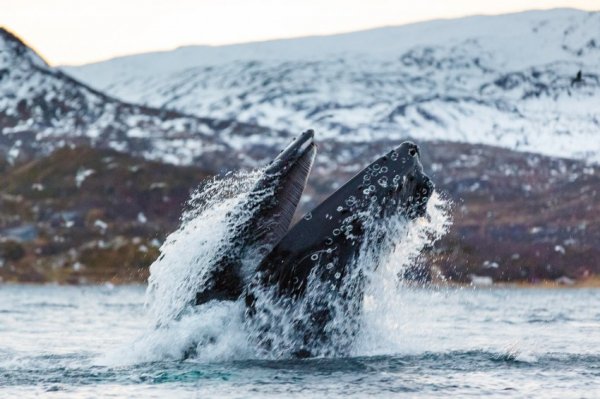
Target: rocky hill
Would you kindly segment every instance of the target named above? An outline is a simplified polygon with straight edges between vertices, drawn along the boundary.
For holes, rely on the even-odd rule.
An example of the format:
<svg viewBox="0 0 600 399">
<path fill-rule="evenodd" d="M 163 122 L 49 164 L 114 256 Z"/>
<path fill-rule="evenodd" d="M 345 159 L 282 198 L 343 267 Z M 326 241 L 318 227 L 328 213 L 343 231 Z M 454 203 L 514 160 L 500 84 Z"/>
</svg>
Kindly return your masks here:
<svg viewBox="0 0 600 399">
<path fill-rule="evenodd" d="M 111 150 L 81 147 L 57 150 L 49 156 L 17 166 L 0 165 L 0 277 L 5 281 L 43 282 L 54 281 L 75 283 L 145 281 L 148 265 L 158 256 L 158 248 L 168 233 L 175 229 L 189 194 L 208 174 L 199 168 L 158 163 Z M 453 201 L 454 223 L 448 236 L 426 254 L 425 261 L 453 281 L 469 281 L 472 275 L 492 277 L 496 281 L 535 281 L 566 276 L 577 280 L 600 272 L 600 168 L 577 161 L 558 159 L 483 146 L 442 142 L 425 142 L 421 144 L 425 164 L 442 192 Z M 309 200 L 303 203 L 299 212 L 305 211 L 327 196 L 354 173 L 352 169 L 339 167 L 326 171 L 317 169 L 311 176 L 307 190 Z M 375 153 L 386 151 L 393 143 L 381 143 L 365 150 L 357 168 L 366 165 Z M 429 272 L 418 277 L 431 278 Z M 320 151 L 333 151 L 325 146 Z"/>
<path fill-rule="evenodd" d="M 421 24 L 346 35 L 219 48 L 188 48 L 169 53 L 131 57 L 73 70 L 81 79 L 106 82 L 107 95 L 50 66 L 9 31 L 0 30 L 0 277 L 4 281 L 115 282 L 144 281 L 149 263 L 157 256 L 160 243 L 176 226 L 188 195 L 203 179 L 225 170 L 256 167 L 274 156 L 289 140 L 292 134 L 316 126 L 319 153 L 300 212 L 313 206 L 376 157 L 410 136 L 421 144 L 425 169 L 453 204 L 454 223 L 448 236 L 426 254 L 427 279 L 439 272 L 455 281 L 468 281 L 473 276 L 489 276 L 498 281 L 534 281 L 561 277 L 580 278 L 600 273 L 599 167 L 597 163 L 599 120 L 596 105 L 600 91 L 594 63 L 598 60 L 598 14 L 562 10 Z M 139 105 L 114 98 L 113 94 L 155 106 Z M 140 77 L 142 64 L 153 76 Z M 513 37 L 518 33 L 528 39 L 522 43 Z M 510 21 L 513 30 L 500 29 Z M 579 80 L 573 70 L 583 70 Z"/>
<path fill-rule="evenodd" d="M 208 175 L 197 168 L 176 166 L 149 161 L 112 150 L 80 147 L 59 149 L 46 157 L 4 169 L 0 175 L 0 263 L 0 276 L 6 281 L 27 281 L 31 282 L 58 281 L 66 282 L 141 281 L 147 276 L 147 267 L 156 258 L 161 241 L 165 235 L 176 227 L 183 205 L 189 196 L 190 190 Z"/>
<path fill-rule="evenodd" d="M 0 28 L 0 153 L 9 162 L 22 161 L 49 154 L 55 149 L 68 145 L 85 145 L 101 148 L 109 148 L 150 159 L 176 164 L 198 164 L 205 169 L 215 172 L 231 168 L 232 164 L 227 162 L 233 159 L 235 164 L 252 164 L 254 159 L 234 145 L 249 139 L 274 136 L 279 134 L 268 129 L 235 121 L 191 116 L 179 112 L 136 105 L 117 100 L 76 80 L 57 69 L 49 67 L 40 56 L 27 47 L 21 40 L 5 29 Z"/>
</svg>

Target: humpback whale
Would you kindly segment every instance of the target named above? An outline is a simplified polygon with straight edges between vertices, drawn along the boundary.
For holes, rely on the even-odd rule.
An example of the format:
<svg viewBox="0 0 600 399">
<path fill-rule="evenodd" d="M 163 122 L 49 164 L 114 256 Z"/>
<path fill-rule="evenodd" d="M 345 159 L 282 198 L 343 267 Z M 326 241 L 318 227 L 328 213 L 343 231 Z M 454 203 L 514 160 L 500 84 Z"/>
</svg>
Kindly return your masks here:
<svg viewBox="0 0 600 399">
<path fill-rule="evenodd" d="M 244 202 L 233 213 L 232 218 L 244 217 L 244 221 L 235 225 L 228 247 L 216 261 L 208 282 L 196 295 L 196 305 L 212 300 L 243 300 L 246 306 L 245 319 L 254 326 L 259 346 L 268 349 L 275 345 L 272 332 L 281 329 L 286 316 L 289 327 L 280 334 L 294 334 L 297 338 L 289 351 L 300 358 L 319 354 L 319 347 L 330 346 L 337 337 L 330 324 L 337 313 L 342 312 L 347 322 L 344 333 L 351 336 L 356 335 L 356 316 L 364 286 L 365 272 L 360 265 L 365 252 L 386 242 L 394 232 L 386 227 L 386 223 L 394 218 L 408 221 L 425 215 L 427 203 L 435 188 L 421 166 L 419 146 L 411 142 L 405 142 L 373 162 L 302 218 L 290 229 L 290 224 L 308 178 L 316 153 L 314 134 L 312 129 L 300 135 L 269 164 Z"/>
</svg>

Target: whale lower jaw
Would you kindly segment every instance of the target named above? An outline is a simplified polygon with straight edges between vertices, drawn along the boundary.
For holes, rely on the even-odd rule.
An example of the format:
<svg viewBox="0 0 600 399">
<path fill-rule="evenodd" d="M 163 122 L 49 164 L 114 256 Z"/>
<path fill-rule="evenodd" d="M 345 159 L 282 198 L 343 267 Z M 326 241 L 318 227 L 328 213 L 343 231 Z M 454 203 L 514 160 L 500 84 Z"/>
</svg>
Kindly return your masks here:
<svg viewBox="0 0 600 399">
<path fill-rule="evenodd" d="M 314 132 L 310 130 L 303 133 L 291 143 L 267 166 L 251 191 L 231 215 L 232 239 L 218 251 L 221 255 L 215 260 L 211 274 L 203 289 L 196 294 L 195 304 L 197 305 L 213 300 L 237 300 L 260 260 L 266 256 L 288 231 L 290 225 L 304 189 L 316 155 L 316 146 L 314 142 Z M 242 223 L 235 219 L 244 219 Z"/>
</svg>

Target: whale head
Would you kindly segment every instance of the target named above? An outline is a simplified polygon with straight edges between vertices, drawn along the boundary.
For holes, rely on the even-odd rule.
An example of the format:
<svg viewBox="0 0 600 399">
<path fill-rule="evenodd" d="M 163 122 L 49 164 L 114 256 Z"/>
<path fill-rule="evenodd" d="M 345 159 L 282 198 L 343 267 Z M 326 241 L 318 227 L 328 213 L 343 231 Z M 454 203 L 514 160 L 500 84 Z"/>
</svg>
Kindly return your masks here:
<svg viewBox="0 0 600 399">
<path fill-rule="evenodd" d="M 407 141 L 378 159 L 358 174 L 355 178 L 359 183 L 358 190 L 362 209 L 370 203 L 377 203 L 383 217 L 399 213 L 404 215 L 410 219 L 426 215 L 427 203 L 434 190 L 434 185 L 429 177 L 424 173 L 420 158 L 419 147 L 414 143 Z"/>
</svg>

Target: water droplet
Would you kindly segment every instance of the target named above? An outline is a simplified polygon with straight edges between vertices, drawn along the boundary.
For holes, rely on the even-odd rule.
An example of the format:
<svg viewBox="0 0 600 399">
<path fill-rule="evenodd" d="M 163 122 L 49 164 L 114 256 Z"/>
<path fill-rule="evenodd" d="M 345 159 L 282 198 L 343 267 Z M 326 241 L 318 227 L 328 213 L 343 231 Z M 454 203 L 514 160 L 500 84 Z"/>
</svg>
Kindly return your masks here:
<svg viewBox="0 0 600 399">
<path fill-rule="evenodd" d="M 333 243 L 333 239 L 331 237 L 327 237 L 325 240 L 325 244 L 327 245 L 331 245 Z"/>
<path fill-rule="evenodd" d="M 334 276 L 337 280 L 338 279 L 341 277 L 341 273 L 337 272 L 336 272 Z"/>
<path fill-rule="evenodd" d="M 374 170 L 378 170 L 380 169 L 380 165 L 378 164 L 374 164 L 373 167 Z"/>
<path fill-rule="evenodd" d="M 316 254 L 311 255 L 311 260 L 316 261 L 318 258 L 318 254 L 314 253 Z"/>
<path fill-rule="evenodd" d="M 335 209 L 339 212 L 341 212 L 345 209 L 341 206 L 339 206 Z"/>
<path fill-rule="evenodd" d="M 304 216 L 305 221 L 306 219 L 307 221 L 312 219 L 312 213 L 310 212 L 308 213 Z"/>
<path fill-rule="evenodd" d="M 337 229 L 337 228 L 333 230 L 333 235 L 336 236 L 340 234 L 341 233 L 340 229 Z"/>
<path fill-rule="evenodd" d="M 334 266 L 334 264 L 333 263 L 329 263 L 326 265 L 326 269 L 331 270 Z"/>
</svg>

